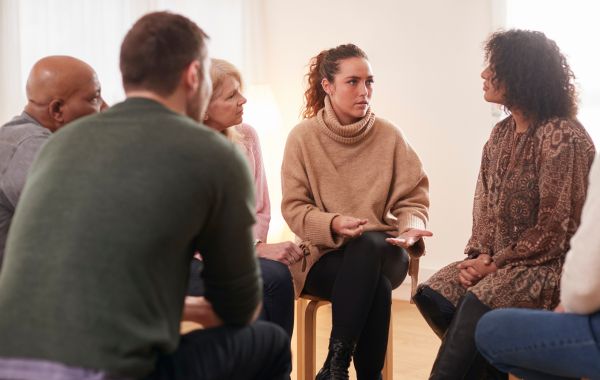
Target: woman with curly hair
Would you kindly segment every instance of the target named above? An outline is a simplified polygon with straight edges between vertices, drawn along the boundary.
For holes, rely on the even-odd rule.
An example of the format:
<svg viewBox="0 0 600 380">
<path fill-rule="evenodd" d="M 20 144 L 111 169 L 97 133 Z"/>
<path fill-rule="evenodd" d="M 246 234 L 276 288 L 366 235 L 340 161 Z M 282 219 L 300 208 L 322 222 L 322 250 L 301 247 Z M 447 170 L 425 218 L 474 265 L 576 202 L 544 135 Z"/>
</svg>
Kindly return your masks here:
<svg viewBox="0 0 600 380">
<path fill-rule="evenodd" d="M 477 326 L 475 338 L 479 351 L 492 364 L 503 372 L 512 373 L 520 378 L 529 379 L 562 380 L 586 378 L 591 379 L 600 379 L 600 275 L 600 234 L 598 234 L 598 225 L 600 218 L 600 163 L 597 157 L 590 171 L 588 192 L 581 218 L 581 224 L 570 242 L 570 249 L 566 258 L 561 278 L 560 304 L 554 311 L 510 308 L 494 310 L 484 315 Z"/>
<path fill-rule="evenodd" d="M 509 30 L 494 33 L 485 44 L 485 57 L 488 65 L 482 73 L 485 101 L 503 105 L 510 115 L 497 124 L 484 148 L 474 201 L 472 234 L 465 249 L 466 259 L 444 267 L 419 287 L 413 299 L 422 315 L 442 341 L 429 379 L 477 379 L 502 375 L 486 363 L 475 347 L 474 332 L 478 320 L 491 309 L 510 307 L 552 309 L 558 304 L 560 275 L 570 239 L 579 225 L 582 208 L 586 195 L 588 173 L 596 151 L 591 139 L 577 119 L 576 92 L 573 82 L 574 76 L 564 56 L 555 43 L 539 31 Z"/>
<path fill-rule="evenodd" d="M 287 140 L 282 168 L 282 213 L 290 228 L 302 241 L 306 256 L 291 267 L 296 294 L 305 293 L 329 300 L 332 304 L 332 326 L 328 355 L 317 376 L 318 380 L 348 380 L 348 367 L 353 359 L 358 380 L 379 380 L 386 353 L 392 290 L 400 285 L 408 273 L 409 257 L 417 258 L 424 253 L 423 237 L 432 235 L 425 228 L 428 216 L 428 179 L 418 156 L 408 143 L 400 129 L 389 121 L 375 116 L 370 105 L 374 87 L 373 74 L 366 54 L 354 44 L 347 44 L 323 51 L 312 59 L 308 75 L 308 88 L 305 93 L 306 105 L 303 114 L 304 120 L 291 131 Z"/>
</svg>

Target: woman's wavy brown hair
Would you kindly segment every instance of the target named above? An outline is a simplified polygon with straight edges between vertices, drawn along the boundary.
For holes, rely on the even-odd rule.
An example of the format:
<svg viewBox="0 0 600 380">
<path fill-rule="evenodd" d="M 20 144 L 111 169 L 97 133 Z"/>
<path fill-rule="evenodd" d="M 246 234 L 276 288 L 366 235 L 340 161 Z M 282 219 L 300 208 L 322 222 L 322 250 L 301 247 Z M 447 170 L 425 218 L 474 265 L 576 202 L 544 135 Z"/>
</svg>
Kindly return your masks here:
<svg viewBox="0 0 600 380">
<path fill-rule="evenodd" d="M 360 48 L 353 44 L 340 45 L 334 48 L 322 51 L 316 56 L 311 59 L 309 66 L 309 72 L 307 73 L 308 87 L 304 94 L 305 100 L 305 104 L 301 113 L 303 118 L 309 118 L 315 116 L 320 109 L 324 107 L 324 101 L 326 94 L 321 84 L 322 81 L 325 77 L 329 82 L 333 83 L 334 77 L 339 71 L 339 64 L 341 60 L 355 57 L 368 59 L 367 55 Z"/>
<path fill-rule="evenodd" d="M 485 57 L 493 73 L 492 83 L 505 91 L 503 104 L 507 110 L 517 109 L 534 122 L 538 123 L 543 122 L 553 117 L 575 117 L 577 110 L 577 92 L 574 83 L 575 77 L 566 59 L 554 41 L 549 39 L 542 32 L 513 29 L 492 34 L 485 44 Z"/>
</svg>

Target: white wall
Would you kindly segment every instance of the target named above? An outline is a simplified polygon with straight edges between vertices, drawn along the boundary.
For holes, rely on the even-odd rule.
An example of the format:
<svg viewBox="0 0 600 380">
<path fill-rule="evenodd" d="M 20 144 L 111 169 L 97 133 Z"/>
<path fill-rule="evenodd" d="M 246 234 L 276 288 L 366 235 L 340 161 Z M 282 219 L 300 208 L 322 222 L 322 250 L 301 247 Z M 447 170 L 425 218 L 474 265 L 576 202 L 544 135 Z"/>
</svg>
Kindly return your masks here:
<svg viewBox="0 0 600 380">
<path fill-rule="evenodd" d="M 420 156 L 430 177 L 431 187 L 430 228 L 436 235 L 427 241 L 428 254 L 421 262 L 421 280 L 449 262 L 462 258 L 462 251 L 470 232 L 472 200 L 481 149 L 493 125 L 492 108 L 482 100 L 482 81 L 478 76 L 483 67 L 482 44 L 497 22 L 491 12 L 503 0 L 374 0 L 367 2 L 360 0 L 223 0 L 218 2 L 190 0 L 152 0 L 83 2 L 73 9 L 67 8 L 48 16 L 56 8 L 57 0 L 0 0 L 0 38 L 0 46 L 11 53 L 0 60 L 1 117 L 3 121 L 18 113 L 24 103 L 23 88 L 30 64 L 45 54 L 72 54 L 89 60 L 98 71 L 108 100 L 115 103 L 122 95 L 117 63 L 120 40 L 133 21 L 146 10 L 167 8 L 180 12 L 197 21 L 211 36 L 211 55 L 232 60 L 242 68 L 244 76 L 252 82 L 270 85 L 281 115 L 274 115 L 268 124 L 263 113 L 253 123 L 260 133 L 269 178 L 273 215 L 270 240 L 280 240 L 291 236 L 282 229 L 283 223 L 279 210 L 281 197 L 279 173 L 285 138 L 290 129 L 298 122 L 308 60 L 321 50 L 349 42 L 357 43 L 369 55 L 376 81 L 373 104 L 375 112 L 400 126 Z M 242 5 L 252 13 L 242 15 Z"/>
<path fill-rule="evenodd" d="M 375 78 L 373 105 L 375 113 L 394 122 L 401 127 L 420 156 L 429 175 L 431 195 L 430 228 L 436 236 L 427 240 L 427 254 L 421 261 L 421 280 L 425 278 L 444 265 L 462 258 L 462 251 L 470 233 L 472 201 L 482 147 L 495 121 L 491 106 L 482 99 L 482 81 L 479 75 L 483 67 L 482 43 L 493 29 L 492 0 L 371 1 L 367 4 L 359 0 L 314 0 L 296 1 L 266 0 L 267 64 L 269 68 L 269 77 L 282 117 L 286 134 L 297 122 L 304 89 L 303 81 L 309 59 L 323 49 L 349 42 L 357 43 L 369 56 Z M 272 178 L 271 187 L 274 210 L 279 208 L 279 178 Z M 269 173 L 279 172 L 280 157 L 267 157 Z"/>
<path fill-rule="evenodd" d="M 79 0 L 0 0 L 0 49 L 3 53 L 0 65 L 0 125 L 21 112 L 26 102 L 25 85 L 30 69 L 37 60 L 48 55 L 72 55 L 89 63 L 96 71 L 102 86 L 102 93 L 105 100 L 112 105 L 124 98 L 118 61 L 121 43 L 126 33 L 137 19 L 147 12 L 165 10 L 183 14 L 200 25 L 210 37 L 209 46 L 212 55 L 229 60 L 237 65 L 242 65 L 245 59 L 243 48 L 244 32 L 243 5 L 246 0 L 126 0 L 83 1 Z"/>
</svg>

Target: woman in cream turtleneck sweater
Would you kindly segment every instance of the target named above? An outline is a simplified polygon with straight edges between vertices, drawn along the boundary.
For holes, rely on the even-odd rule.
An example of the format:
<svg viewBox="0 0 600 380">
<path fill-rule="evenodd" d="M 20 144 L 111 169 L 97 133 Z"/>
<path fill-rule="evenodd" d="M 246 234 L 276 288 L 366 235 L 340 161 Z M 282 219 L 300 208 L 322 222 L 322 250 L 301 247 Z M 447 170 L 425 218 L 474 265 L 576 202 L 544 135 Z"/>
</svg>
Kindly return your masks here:
<svg viewBox="0 0 600 380">
<path fill-rule="evenodd" d="M 391 291 L 402 283 L 408 271 L 410 257 L 416 261 L 424 252 L 423 236 L 432 236 L 425 228 L 428 215 L 428 180 L 418 156 L 406 141 L 400 129 L 388 121 L 375 117 L 369 105 L 373 89 L 373 76 L 366 54 L 356 46 L 350 44 L 323 51 L 313 59 L 310 68 L 303 121 L 291 131 L 287 141 L 282 168 L 282 182 L 283 190 L 282 213 L 293 232 L 298 236 L 305 254 L 304 258 L 290 266 L 297 296 L 302 293 L 314 295 L 332 301 L 333 323 L 328 356 L 316 379 L 347 379 L 349 363 L 353 357 L 358 379 L 376 379 L 380 377 L 385 355 L 390 317 Z"/>
</svg>

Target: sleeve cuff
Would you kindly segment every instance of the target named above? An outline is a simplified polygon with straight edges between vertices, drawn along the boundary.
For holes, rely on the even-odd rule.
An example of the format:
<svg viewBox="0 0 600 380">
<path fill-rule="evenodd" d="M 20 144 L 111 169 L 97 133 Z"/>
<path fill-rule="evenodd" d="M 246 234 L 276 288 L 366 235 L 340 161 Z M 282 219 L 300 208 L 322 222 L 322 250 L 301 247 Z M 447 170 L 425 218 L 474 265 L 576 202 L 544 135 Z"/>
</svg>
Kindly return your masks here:
<svg viewBox="0 0 600 380">
<path fill-rule="evenodd" d="M 333 213 L 329 213 L 317 211 L 313 211 L 306 216 L 306 239 L 310 241 L 314 245 L 320 245 L 328 247 L 335 247 L 342 243 L 343 238 L 333 236 L 331 228 L 332 219 L 341 214 Z"/>
<path fill-rule="evenodd" d="M 419 217 L 412 214 L 403 214 L 398 217 L 398 231 L 400 234 L 410 229 L 422 229 L 422 230 L 426 229 L 426 223 Z"/>
</svg>

